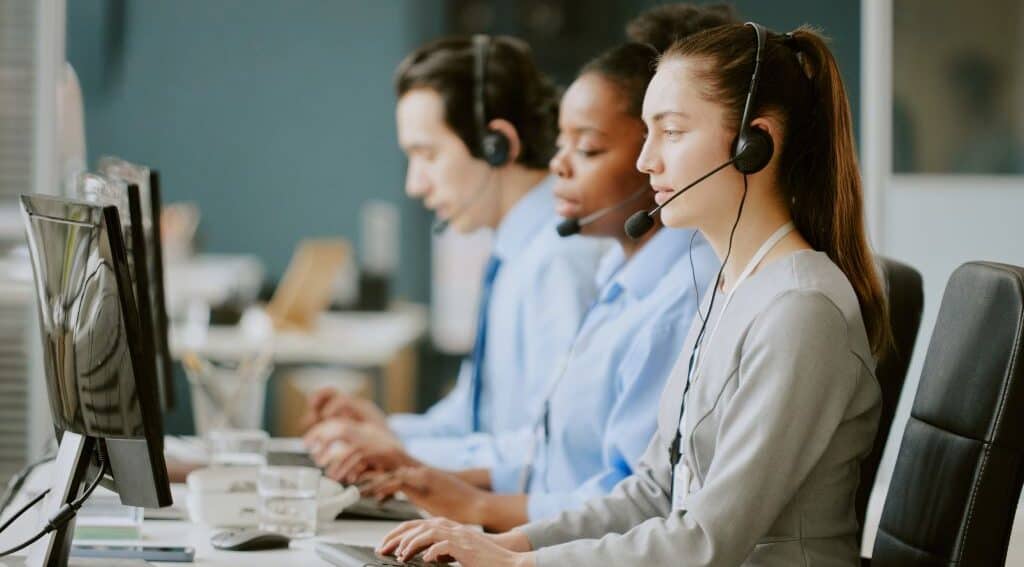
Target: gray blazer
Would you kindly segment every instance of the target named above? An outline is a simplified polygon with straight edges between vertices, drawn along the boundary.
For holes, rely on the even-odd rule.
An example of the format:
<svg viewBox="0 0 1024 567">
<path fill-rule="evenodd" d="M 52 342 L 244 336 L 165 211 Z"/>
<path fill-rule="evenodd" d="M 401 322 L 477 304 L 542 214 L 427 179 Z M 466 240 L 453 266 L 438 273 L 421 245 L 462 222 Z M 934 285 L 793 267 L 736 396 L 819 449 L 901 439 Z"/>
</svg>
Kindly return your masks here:
<svg viewBox="0 0 1024 567">
<path fill-rule="evenodd" d="M 688 395 L 683 423 L 684 462 L 691 478 L 680 509 L 672 512 L 669 499 L 671 479 L 668 450 L 680 422 L 680 405 L 689 357 L 700 321 L 696 319 L 661 399 L 657 430 L 635 475 L 622 481 L 611 494 L 550 521 L 528 524 L 522 528 L 537 551 L 538 567 L 569 565 L 780 566 L 859 566 L 858 525 L 854 507 L 860 461 L 870 450 L 880 412 L 880 393 L 858 301 L 847 279 L 823 252 L 800 251 L 766 265 L 738 287 L 713 336 L 702 345 L 702 361 Z M 719 320 L 716 308 L 709 325 Z"/>
</svg>

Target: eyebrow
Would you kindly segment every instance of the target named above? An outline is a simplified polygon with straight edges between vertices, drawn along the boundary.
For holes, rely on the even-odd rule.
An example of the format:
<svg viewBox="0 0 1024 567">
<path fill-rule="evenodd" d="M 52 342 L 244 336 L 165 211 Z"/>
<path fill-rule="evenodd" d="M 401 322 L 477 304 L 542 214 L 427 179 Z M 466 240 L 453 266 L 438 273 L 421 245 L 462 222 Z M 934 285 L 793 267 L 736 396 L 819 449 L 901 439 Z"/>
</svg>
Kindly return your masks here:
<svg viewBox="0 0 1024 567">
<path fill-rule="evenodd" d="M 652 116 L 650 120 L 652 122 L 657 122 L 661 120 L 670 116 L 674 116 L 682 118 L 689 118 L 689 115 L 687 113 L 680 111 L 662 111 Z"/>
<path fill-rule="evenodd" d="M 416 142 L 406 145 L 399 145 L 404 151 L 409 152 L 420 150 L 424 150 L 428 151 L 433 149 L 434 145 L 426 143 L 420 142 Z"/>
<path fill-rule="evenodd" d="M 583 127 L 575 128 L 575 131 L 580 134 L 588 134 L 588 133 L 592 134 L 605 135 L 604 131 L 596 127 L 592 126 L 585 126 Z"/>
</svg>

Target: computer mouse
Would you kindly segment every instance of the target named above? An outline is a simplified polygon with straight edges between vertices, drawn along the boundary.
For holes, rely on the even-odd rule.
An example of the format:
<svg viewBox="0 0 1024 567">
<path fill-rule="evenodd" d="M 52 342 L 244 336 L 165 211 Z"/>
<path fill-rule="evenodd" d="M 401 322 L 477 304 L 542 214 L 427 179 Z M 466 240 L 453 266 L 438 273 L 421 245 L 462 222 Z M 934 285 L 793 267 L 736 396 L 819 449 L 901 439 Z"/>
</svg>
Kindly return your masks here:
<svg viewBox="0 0 1024 567">
<path fill-rule="evenodd" d="M 290 538 L 282 534 L 255 529 L 243 529 L 241 530 L 232 530 L 220 532 L 211 537 L 211 544 L 218 549 L 233 551 L 255 551 L 288 548 L 290 542 Z"/>
</svg>

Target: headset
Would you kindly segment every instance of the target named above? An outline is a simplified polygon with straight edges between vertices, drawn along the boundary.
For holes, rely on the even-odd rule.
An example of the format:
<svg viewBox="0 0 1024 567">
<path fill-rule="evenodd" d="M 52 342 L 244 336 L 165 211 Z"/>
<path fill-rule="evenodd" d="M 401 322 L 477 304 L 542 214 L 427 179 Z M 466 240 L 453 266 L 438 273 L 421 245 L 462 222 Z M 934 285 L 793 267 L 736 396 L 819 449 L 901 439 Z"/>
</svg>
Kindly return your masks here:
<svg viewBox="0 0 1024 567">
<path fill-rule="evenodd" d="M 747 95 L 740 124 L 740 129 L 735 142 L 733 151 L 734 165 L 738 170 L 746 175 L 755 173 L 763 169 L 770 161 L 774 151 L 773 140 L 765 129 L 752 126 L 750 122 L 754 98 L 756 93 L 765 46 L 767 42 L 767 29 L 755 22 L 748 22 L 744 25 L 751 26 L 756 32 L 756 48 L 755 65 Z"/>
<path fill-rule="evenodd" d="M 473 113 L 481 156 L 490 168 L 488 174 L 474 195 L 446 220 L 435 220 L 430 230 L 435 234 L 442 234 L 454 219 L 465 213 L 484 193 L 492 176 L 493 170 L 507 164 L 510 156 L 510 141 L 505 134 L 487 126 L 486 98 L 486 77 L 487 61 L 492 41 L 490 36 L 485 34 L 476 34 L 472 37 L 473 59 Z"/>
<path fill-rule="evenodd" d="M 492 41 L 490 36 L 485 34 L 477 34 L 472 37 L 474 61 L 474 87 L 473 108 L 478 134 L 478 140 L 483 159 L 492 167 L 500 167 L 508 164 L 510 153 L 510 141 L 504 133 L 488 127 L 487 123 L 486 102 L 486 75 L 488 58 Z"/>
<path fill-rule="evenodd" d="M 752 27 L 756 34 L 756 45 L 755 64 L 744 106 L 739 132 L 733 146 L 733 155 L 729 161 L 702 177 L 674 195 L 662 205 L 666 204 L 683 192 L 722 168 L 731 163 L 744 175 L 744 191 L 730 235 L 728 249 L 717 276 L 714 281 L 706 318 L 702 316 L 702 322 L 688 361 L 687 376 L 680 403 L 679 421 L 684 414 L 686 399 L 695 369 L 696 355 L 704 337 L 725 266 L 731 254 L 732 240 L 742 212 L 747 193 L 747 185 L 746 176 L 757 172 L 767 166 L 774 152 L 773 140 L 765 129 L 751 126 L 749 122 L 757 87 L 764 50 L 767 40 L 767 30 L 759 24 L 749 21 L 745 25 Z M 682 456 L 682 434 L 677 426 L 669 451 L 670 470 L 672 475 L 670 489 L 670 506 L 674 504 L 675 478 L 676 468 Z M 627 221 L 627 233 L 631 223 L 638 216 L 653 224 L 653 220 L 642 211 Z"/>
</svg>

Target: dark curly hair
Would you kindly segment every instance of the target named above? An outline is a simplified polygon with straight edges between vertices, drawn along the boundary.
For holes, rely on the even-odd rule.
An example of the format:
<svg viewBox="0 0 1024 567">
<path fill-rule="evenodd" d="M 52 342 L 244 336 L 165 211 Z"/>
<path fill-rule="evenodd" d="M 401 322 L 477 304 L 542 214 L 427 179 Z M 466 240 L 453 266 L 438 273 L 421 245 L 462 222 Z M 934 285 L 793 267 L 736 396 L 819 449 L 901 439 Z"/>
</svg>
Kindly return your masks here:
<svg viewBox="0 0 1024 567">
<path fill-rule="evenodd" d="M 673 3 L 654 7 L 643 12 L 628 22 L 626 29 L 626 34 L 630 41 L 650 45 L 660 53 L 664 52 L 675 42 L 697 32 L 723 25 L 737 22 L 737 15 L 733 7 L 727 4 L 718 4 L 696 5 L 688 3 Z"/>
<path fill-rule="evenodd" d="M 639 118 L 646 88 L 654 74 L 658 56 L 676 41 L 697 32 L 709 29 L 735 21 L 735 14 L 730 6 L 722 4 L 701 6 L 679 3 L 655 7 L 642 13 L 627 24 L 627 34 L 631 41 L 609 49 L 586 64 L 581 70 L 580 75 L 595 73 L 609 80 L 619 88 L 627 102 L 627 112 Z"/>
<path fill-rule="evenodd" d="M 542 74 L 536 65 L 529 47 L 523 41 L 507 36 L 492 36 L 486 66 L 484 98 L 488 121 L 499 118 L 509 121 L 515 128 L 521 141 L 521 150 L 515 162 L 532 169 L 545 169 L 554 152 L 557 133 L 558 93 L 549 79 Z M 400 98 L 412 90 L 429 89 L 438 93 L 443 103 L 446 123 L 466 145 L 474 157 L 483 158 L 480 143 L 480 130 L 473 112 L 474 82 L 474 46 L 471 36 L 458 36 L 434 40 L 413 51 L 398 66 L 395 77 L 396 94 Z"/>
</svg>

